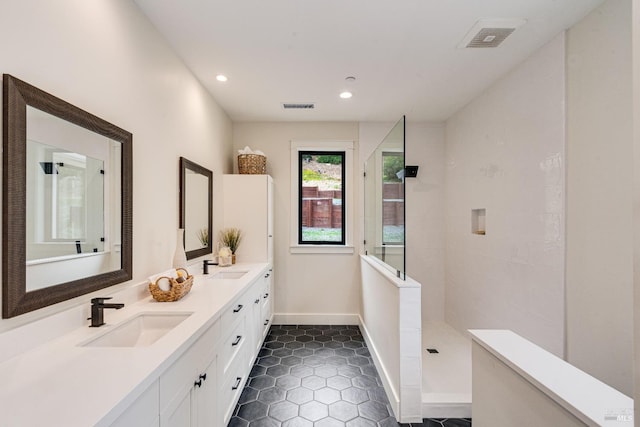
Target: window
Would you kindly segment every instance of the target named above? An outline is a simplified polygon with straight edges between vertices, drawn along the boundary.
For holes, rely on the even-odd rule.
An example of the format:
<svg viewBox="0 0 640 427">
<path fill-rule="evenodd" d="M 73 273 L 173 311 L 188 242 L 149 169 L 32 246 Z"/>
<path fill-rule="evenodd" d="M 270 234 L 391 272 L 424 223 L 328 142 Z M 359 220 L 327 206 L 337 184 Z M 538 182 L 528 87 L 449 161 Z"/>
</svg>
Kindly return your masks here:
<svg viewBox="0 0 640 427">
<path fill-rule="evenodd" d="M 307 151 L 299 150 L 298 155 L 298 244 L 331 245 L 345 245 L 346 238 L 344 214 L 346 210 L 345 183 L 346 185 L 345 173 L 346 155 L 345 151 Z"/>
<path fill-rule="evenodd" d="M 382 159 L 382 245 L 404 245 L 404 240 L 404 155 L 402 152 L 382 152 Z"/>
</svg>

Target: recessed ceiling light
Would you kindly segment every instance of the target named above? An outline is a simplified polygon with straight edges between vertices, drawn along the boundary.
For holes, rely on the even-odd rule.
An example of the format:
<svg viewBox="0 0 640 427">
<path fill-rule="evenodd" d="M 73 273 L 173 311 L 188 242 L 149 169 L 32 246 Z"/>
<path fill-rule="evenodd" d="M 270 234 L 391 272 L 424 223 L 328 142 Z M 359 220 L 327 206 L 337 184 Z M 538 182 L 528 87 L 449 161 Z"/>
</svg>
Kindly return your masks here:
<svg viewBox="0 0 640 427">
<path fill-rule="evenodd" d="M 353 96 L 352 92 L 348 91 L 341 92 L 339 96 L 343 99 L 348 99 L 352 97 Z"/>
<path fill-rule="evenodd" d="M 218 74 L 217 76 L 216 74 L 216 80 L 220 82 L 226 82 L 228 80 L 227 76 L 226 76 L 222 74 Z"/>
</svg>

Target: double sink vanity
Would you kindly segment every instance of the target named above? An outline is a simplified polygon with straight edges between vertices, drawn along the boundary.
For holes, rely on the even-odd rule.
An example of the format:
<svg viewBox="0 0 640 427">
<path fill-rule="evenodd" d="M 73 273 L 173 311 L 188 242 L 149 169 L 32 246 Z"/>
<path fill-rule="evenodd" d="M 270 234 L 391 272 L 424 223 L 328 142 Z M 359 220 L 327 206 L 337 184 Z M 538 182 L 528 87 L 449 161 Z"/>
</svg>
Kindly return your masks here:
<svg viewBox="0 0 640 427">
<path fill-rule="evenodd" d="M 43 425 L 86 426 L 207 426 L 227 424 L 270 325 L 272 316 L 273 289 L 270 263 L 246 263 L 227 268 L 212 267 L 209 275 L 196 275 L 192 291 L 179 301 L 171 303 L 159 303 L 148 297 L 118 310 L 109 310 L 104 313 L 105 326 L 97 328 L 83 327 L 0 363 L 0 376 L 4 384 L 0 391 L 1 426 L 39 426 Z"/>
<path fill-rule="evenodd" d="M 147 283 L 131 284 L 133 277 L 133 134 L 13 76 L 3 74 L 3 165 L 2 319 L 14 318 L 114 286 L 124 284 L 107 304 L 102 294 L 92 299 L 90 328 L 85 306 L 59 311 L 47 318 L 47 311 L 0 334 L 0 427 L 61 426 L 124 426 L 155 427 L 226 426 L 272 319 L 273 289 L 271 266 L 273 261 L 273 181 L 266 175 L 244 176 L 224 175 L 223 226 L 241 228 L 244 236 L 239 256 L 245 263 L 228 268 L 212 267 L 208 274 L 195 275 L 191 292 L 178 301 L 157 303 L 148 293 Z M 213 254 L 212 171 L 181 156 L 179 182 L 179 235 L 174 266 L 193 259 L 192 271 L 201 271 L 196 259 Z M 243 194 L 242 200 L 234 200 L 234 194 Z"/>
</svg>

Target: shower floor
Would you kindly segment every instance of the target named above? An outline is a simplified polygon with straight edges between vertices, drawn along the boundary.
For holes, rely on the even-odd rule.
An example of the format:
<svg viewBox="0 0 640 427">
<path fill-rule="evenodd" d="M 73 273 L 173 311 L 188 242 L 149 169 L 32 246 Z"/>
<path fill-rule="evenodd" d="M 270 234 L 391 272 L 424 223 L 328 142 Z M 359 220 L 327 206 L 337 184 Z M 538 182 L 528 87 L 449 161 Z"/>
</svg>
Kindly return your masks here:
<svg viewBox="0 0 640 427">
<path fill-rule="evenodd" d="M 469 337 L 462 334 L 444 322 L 426 322 L 422 327 L 422 344 L 423 348 L 422 367 L 422 413 L 424 418 L 471 418 L 471 341 Z M 436 349 L 439 353 L 430 353 L 425 349 Z"/>
</svg>

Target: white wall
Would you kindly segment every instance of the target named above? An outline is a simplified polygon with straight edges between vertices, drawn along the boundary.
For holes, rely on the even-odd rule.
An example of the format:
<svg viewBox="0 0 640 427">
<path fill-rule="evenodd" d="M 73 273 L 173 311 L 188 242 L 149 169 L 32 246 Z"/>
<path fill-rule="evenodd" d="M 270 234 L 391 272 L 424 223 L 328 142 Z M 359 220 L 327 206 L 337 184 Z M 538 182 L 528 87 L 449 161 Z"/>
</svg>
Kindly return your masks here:
<svg viewBox="0 0 640 427">
<path fill-rule="evenodd" d="M 275 315 L 286 313 L 288 317 L 278 317 L 276 321 L 293 322 L 312 322 L 316 321 L 356 322 L 360 307 L 359 243 L 361 239 L 357 224 L 346 224 L 354 228 L 354 254 L 290 254 L 291 180 L 290 141 L 355 141 L 354 162 L 358 157 L 358 124 L 349 122 L 277 122 L 259 123 L 233 123 L 233 143 L 235 151 L 248 145 L 255 150 L 262 150 L 267 155 L 267 171 L 274 179 L 274 245 Z M 347 190 L 359 194 L 359 181 L 354 180 L 353 188 Z M 359 206 L 353 206 L 355 218 L 359 217 Z"/>
<path fill-rule="evenodd" d="M 179 156 L 184 156 L 214 171 L 214 181 L 219 185 L 222 173 L 231 172 L 231 121 L 131 1 L 25 0 L 17 2 L 4 2 L 0 16 L 0 69 L 94 114 L 132 133 L 134 163 L 133 180 L 134 280 L 130 283 L 99 292 L 102 296 L 142 280 L 151 274 L 170 267 L 178 224 L 178 186 Z M 0 320 L 0 332 L 79 304 L 88 306 L 90 294 L 79 298 L 12 319 Z M 220 226 L 221 210 L 218 201 L 219 191 L 214 199 L 214 227 Z"/>
<path fill-rule="evenodd" d="M 632 0 L 632 60 L 633 80 L 632 84 L 633 120 L 633 166 L 634 170 L 633 179 L 633 245 L 634 249 L 633 256 L 633 288 L 634 292 L 633 305 L 634 322 L 633 326 L 634 336 L 634 352 L 633 367 L 640 366 L 640 0 Z M 635 402 L 640 402 L 640 369 L 633 369 L 634 387 L 633 397 Z M 634 409 L 635 426 L 640 426 L 640 404 L 635 404 Z"/>
<path fill-rule="evenodd" d="M 445 315 L 447 322 L 461 331 L 471 328 L 506 328 L 514 331 L 557 355 L 563 355 L 564 339 L 564 95 L 564 36 L 559 35 L 448 120 L 446 124 L 446 264 Z M 471 209 L 486 208 L 486 236 L 471 234 Z"/>
<path fill-rule="evenodd" d="M 406 226 L 406 262 L 407 274 L 422 285 L 422 321 L 444 321 L 444 301 L 445 287 L 444 283 L 445 225 L 444 195 L 445 153 L 444 125 L 436 123 L 420 123 L 407 121 L 406 126 L 406 147 L 405 162 L 409 165 L 419 165 L 418 178 L 407 179 L 405 188 Z M 361 122 L 360 127 L 360 168 L 391 129 L 395 123 Z"/>
<path fill-rule="evenodd" d="M 567 32 L 567 242 L 566 277 L 567 313 L 567 358 L 569 362 L 630 396 L 633 391 L 632 363 L 633 317 L 633 252 L 632 219 L 633 183 L 631 24 L 631 0 L 609 0 Z"/>
</svg>

